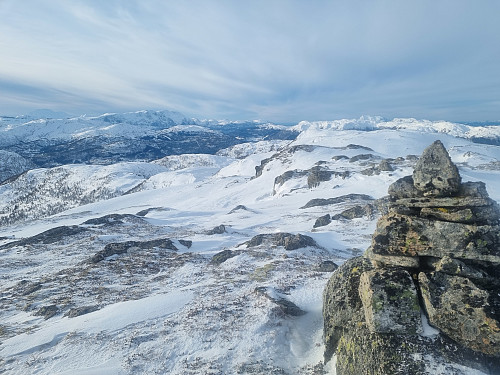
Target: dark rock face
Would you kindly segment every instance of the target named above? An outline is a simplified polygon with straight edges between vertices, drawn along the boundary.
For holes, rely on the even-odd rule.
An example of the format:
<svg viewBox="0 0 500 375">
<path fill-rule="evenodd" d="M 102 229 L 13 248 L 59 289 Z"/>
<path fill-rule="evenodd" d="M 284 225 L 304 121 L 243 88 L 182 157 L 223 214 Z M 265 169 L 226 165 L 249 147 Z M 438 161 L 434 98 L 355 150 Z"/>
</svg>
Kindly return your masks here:
<svg viewBox="0 0 500 375">
<path fill-rule="evenodd" d="M 471 182 L 461 183 L 461 177 L 441 142 L 437 141 L 426 149 L 416 166 L 413 175 L 402 178 L 389 187 L 390 202 L 387 213 L 379 219 L 370 247 L 363 257 L 351 259 L 334 272 L 324 292 L 324 316 L 325 360 L 329 359 L 333 353 L 337 353 L 337 374 L 428 374 L 435 373 L 425 364 L 431 360 L 448 368 L 447 373 L 464 374 L 459 365 L 473 367 L 490 374 L 498 374 L 500 367 L 500 211 L 496 202 L 489 198 L 483 183 Z M 425 314 L 429 322 L 439 333 L 436 337 L 422 336 L 423 326 L 420 314 Z"/>
<path fill-rule="evenodd" d="M 89 230 L 86 228 L 74 225 L 75 226 L 62 226 L 50 229 L 34 236 L 23 239 L 16 241 L 0 246 L 0 249 L 4 249 L 11 248 L 17 246 L 21 246 L 39 244 L 51 244 L 60 241 L 64 240 L 68 236 L 74 236 Z"/>
<path fill-rule="evenodd" d="M 318 218 L 313 226 L 313 228 L 317 228 L 320 227 L 325 226 L 331 223 L 331 217 L 329 213 Z"/>
<path fill-rule="evenodd" d="M 126 222 L 133 222 L 142 221 L 142 218 L 138 218 L 136 215 L 124 214 L 110 214 L 102 217 L 87 220 L 82 224 L 87 225 L 104 225 L 108 226 L 113 225 L 120 225 Z"/>
<path fill-rule="evenodd" d="M 50 305 L 46 306 L 43 306 L 37 310 L 33 315 L 45 317 L 44 318 L 45 320 L 49 319 L 54 316 L 59 312 L 59 308 L 55 305 Z"/>
<path fill-rule="evenodd" d="M 90 313 L 99 310 L 98 306 L 80 306 L 82 307 L 73 308 L 68 311 L 64 316 L 66 316 L 70 318 L 72 318 Z"/>
<path fill-rule="evenodd" d="M 277 305 L 277 308 L 284 314 L 290 316 L 301 316 L 307 313 L 301 309 L 294 303 L 287 299 L 283 296 L 278 291 L 273 288 L 263 287 L 258 287 L 254 289 L 256 294 L 264 297 L 272 302 Z"/>
<path fill-rule="evenodd" d="M 134 250 L 141 250 L 154 248 L 156 247 L 175 251 L 179 250 L 177 248 L 170 239 L 166 238 L 167 239 L 159 239 L 147 241 L 129 241 L 117 243 L 113 243 L 107 244 L 103 250 L 98 252 L 90 259 L 90 263 L 98 263 L 110 256 L 124 254 L 130 252 Z"/>
<path fill-rule="evenodd" d="M 227 260 L 238 255 L 238 252 L 227 249 L 222 251 L 218 253 L 213 256 L 210 263 L 214 265 L 219 265 L 226 261 Z"/>
<path fill-rule="evenodd" d="M 274 181 L 274 194 L 276 193 L 277 187 L 282 186 L 283 184 L 291 179 L 296 178 L 307 176 L 307 182 L 308 188 L 314 188 L 320 185 L 321 182 L 329 181 L 333 177 L 341 178 L 344 179 L 350 176 L 350 171 L 333 171 L 326 168 L 320 165 L 317 165 L 308 170 L 292 170 L 286 171 L 282 174 L 276 177 Z"/>
<path fill-rule="evenodd" d="M 294 250 L 311 246 L 312 247 L 319 247 L 312 237 L 300 234 L 280 233 L 274 233 L 272 234 L 260 234 L 255 236 L 250 240 L 246 242 L 247 247 L 253 247 L 258 246 L 266 242 L 270 243 L 273 246 L 283 246 L 287 250 Z"/>
<path fill-rule="evenodd" d="M 356 218 L 367 217 L 372 218 L 377 210 L 376 207 L 370 204 L 365 205 L 357 205 L 345 210 L 338 214 L 332 216 L 330 220 L 340 220 L 344 219 L 347 220 L 351 220 Z"/>
<path fill-rule="evenodd" d="M 225 225 L 221 224 L 213 228 L 212 229 L 207 231 L 206 234 L 209 235 L 222 234 L 226 232 L 226 228 Z"/>
<path fill-rule="evenodd" d="M 247 207 L 243 205 L 238 205 L 232 209 L 228 212 L 228 214 L 232 214 L 239 211 L 249 211 Z"/>
<path fill-rule="evenodd" d="M 301 208 L 302 209 L 319 206 L 331 205 L 348 202 L 359 201 L 372 201 L 375 199 L 369 195 L 361 194 L 356 194 L 351 194 L 343 195 L 338 197 L 325 199 L 321 198 L 312 199 Z"/>
<path fill-rule="evenodd" d="M 339 266 L 332 261 L 327 260 L 325 261 L 324 261 L 319 265 L 317 270 L 320 272 L 331 272 L 335 271 L 338 267 Z"/>
</svg>

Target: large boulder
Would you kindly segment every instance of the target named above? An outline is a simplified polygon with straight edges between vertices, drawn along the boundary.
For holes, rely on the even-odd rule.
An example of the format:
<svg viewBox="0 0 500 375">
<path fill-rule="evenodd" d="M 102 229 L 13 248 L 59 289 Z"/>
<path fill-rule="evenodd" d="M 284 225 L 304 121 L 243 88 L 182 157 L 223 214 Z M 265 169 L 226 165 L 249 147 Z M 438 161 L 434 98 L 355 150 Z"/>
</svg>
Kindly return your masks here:
<svg viewBox="0 0 500 375">
<path fill-rule="evenodd" d="M 363 307 L 359 293 L 359 285 L 361 276 L 364 272 L 374 269 L 371 263 L 367 258 L 361 257 L 357 257 L 347 261 L 336 270 L 328 282 L 324 291 L 323 300 L 324 333 L 325 347 L 325 359 L 329 360 L 337 348 L 340 340 L 346 331 L 348 331 L 353 322 L 364 322 L 364 315 Z"/>
<path fill-rule="evenodd" d="M 424 273 L 420 272 L 419 278 L 424 304 L 431 324 L 437 327 L 450 337 L 472 349 L 490 355 L 500 357 L 500 323 L 498 319 L 500 312 L 490 305 L 489 300 L 493 298 L 498 300 L 498 289 L 494 295 L 483 289 L 477 287 L 469 278 L 458 276 L 451 276 L 441 272 Z"/>
</svg>

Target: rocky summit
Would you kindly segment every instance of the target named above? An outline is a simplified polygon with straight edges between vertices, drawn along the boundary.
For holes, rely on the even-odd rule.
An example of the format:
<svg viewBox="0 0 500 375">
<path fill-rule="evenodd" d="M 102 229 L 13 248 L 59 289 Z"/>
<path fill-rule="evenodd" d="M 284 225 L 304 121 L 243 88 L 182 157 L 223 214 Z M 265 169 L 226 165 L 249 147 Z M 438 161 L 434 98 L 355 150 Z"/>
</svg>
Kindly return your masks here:
<svg viewBox="0 0 500 375">
<path fill-rule="evenodd" d="M 369 248 L 362 257 L 350 259 L 335 271 L 325 288 L 323 309 L 324 321 L 325 358 L 328 362 L 335 353 L 337 375 L 365 374 L 467 374 L 471 367 L 486 374 L 500 374 L 500 211 L 496 202 L 489 198 L 484 182 L 461 182 L 461 177 L 442 143 L 437 141 L 424 150 L 411 175 L 398 180 L 389 187 L 390 204 L 388 213 L 380 218 Z"/>
</svg>

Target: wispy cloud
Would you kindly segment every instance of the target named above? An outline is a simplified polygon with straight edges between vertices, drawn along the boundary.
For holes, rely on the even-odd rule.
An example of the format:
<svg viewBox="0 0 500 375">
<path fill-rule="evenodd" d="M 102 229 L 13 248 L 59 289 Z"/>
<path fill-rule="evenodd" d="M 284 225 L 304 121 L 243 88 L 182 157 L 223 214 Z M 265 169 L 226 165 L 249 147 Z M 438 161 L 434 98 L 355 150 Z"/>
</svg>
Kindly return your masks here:
<svg viewBox="0 0 500 375">
<path fill-rule="evenodd" d="M 264 118 L 277 121 L 298 121 L 302 119 L 326 119 L 374 114 L 390 117 L 409 116 L 455 120 L 500 119 L 500 69 L 497 63 L 500 59 L 500 26 L 496 18 L 500 10 L 500 3 L 494 0 L 475 2 L 457 0 L 405 2 L 395 1 L 339 1 L 257 0 L 253 1 L 201 0 L 166 2 L 157 0 L 101 1 L 26 0 L 22 2 L 3 0 L 0 4 L 0 49 L 0 113 L 27 112 L 37 105 L 74 113 L 159 108 L 175 109 L 194 116 L 245 118 Z"/>
</svg>

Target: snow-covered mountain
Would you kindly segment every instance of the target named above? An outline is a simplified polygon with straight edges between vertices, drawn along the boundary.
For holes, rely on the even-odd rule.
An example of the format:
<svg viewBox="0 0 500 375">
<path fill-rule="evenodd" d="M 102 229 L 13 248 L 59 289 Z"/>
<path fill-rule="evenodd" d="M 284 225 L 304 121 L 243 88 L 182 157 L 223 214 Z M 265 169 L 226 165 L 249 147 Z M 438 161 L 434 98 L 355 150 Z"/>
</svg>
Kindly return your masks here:
<svg viewBox="0 0 500 375">
<path fill-rule="evenodd" d="M 69 164 L 47 168 L 21 167 L 23 174 L 0 185 L 0 294 L 0 369 L 9 374 L 319 374 L 334 373 L 332 362 L 323 366 L 322 319 L 322 291 L 336 264 L 363 252 L 369 245 L 389 184 L 410 173 L 423 149 L 438 138 L 444 143 L 464 180 L 484 181 L 491 197 L 500 202 L 500 149 L 497 129 L 427 121 L 369 118 L 298 124 L 291 132 L 283 127 L 251 123 L 234 124 L 186 121 L 182 115 L 168 125 L 144 124 L 143 134 L 156 127 L 152 143 L 161 133 L 170 136 L 187 125 L 181 132 L 200 135 L 195 140 L 216 134 L 242 138 L 238 142 L 220 143 L 207 153 L 174 152 L 155 159 L 91 165 Z M 115 136 L 137 140 L 142 122 L 118 122 L 121 115 L 109 120 L 62 120 L 58 126 L 51 121 L 7 125 L 2 121 L 2 134 L 26 134 L 36 143 L 41 135 L 54 140 L 51 132 L 64 127 L 68 139 L 80 139 L 84 127 L 99 123 L 101 132 L 115 135 L 101 138 L 102 150 L 114 147 Z M 478 369 L 444 366 L 440 373 L 481 374 Z M 29 141 L 25 155 L 38 158 Z M 22 143 L 11 143 L 6 149 L 23 148 Z M 137 117 L 155 115 L 138 112 Z M 52 129 L 38 130 L 36 125 Z"/>
<path fill-rule="evenodd" d="M 28 116 L 13 117 L 0 117 L 0 149 L 18 154 L 40 167 L 51 167 L 75 163 L 108 164 L 127 161 L 150 161 L 170 155 L 189 153 L 203 153 L 214 154 L 219 150 L 240 143 L 265 139 L 293 139 L 299 133 L 289 127 L 274 125 L 263 122 L 242 122 L 214 121 L 190 119 L 177 112 L 167 111 L 138 111 L 121 114 L 104 114 L 100 116 L 82 116 L 71 118 L 49 118 L 35 119 Z"/>
</svg>

